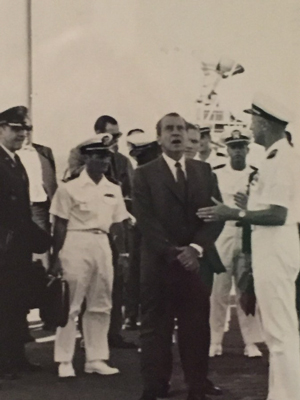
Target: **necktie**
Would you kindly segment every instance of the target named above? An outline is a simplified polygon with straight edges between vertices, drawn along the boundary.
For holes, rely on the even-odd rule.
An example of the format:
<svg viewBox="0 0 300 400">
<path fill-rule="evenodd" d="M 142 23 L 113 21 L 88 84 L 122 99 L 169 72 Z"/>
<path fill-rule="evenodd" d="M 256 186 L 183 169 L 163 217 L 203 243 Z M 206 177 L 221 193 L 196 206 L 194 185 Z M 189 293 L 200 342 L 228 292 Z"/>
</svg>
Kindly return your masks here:
<svg viewBox="0 0 300 400">
<path fill-rule="evenodd" d="M 186 197 L 186 180 L 185 175 L 180 162 L 176 162 L 175 164 L 176 170 L 177 186 L 181 195 L 185 200 Z"/>
</svg>

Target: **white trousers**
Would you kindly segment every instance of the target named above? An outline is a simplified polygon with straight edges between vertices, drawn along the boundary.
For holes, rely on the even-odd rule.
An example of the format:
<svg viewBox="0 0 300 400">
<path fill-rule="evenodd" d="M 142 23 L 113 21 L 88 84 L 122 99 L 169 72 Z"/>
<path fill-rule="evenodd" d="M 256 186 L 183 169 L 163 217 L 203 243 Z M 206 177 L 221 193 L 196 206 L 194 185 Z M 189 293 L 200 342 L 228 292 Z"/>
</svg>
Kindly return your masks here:
<svg viewBox="0 0 300 400">
<path fill-rule="evenodd" d="M 69 319 L 65 328 L 57 328 L 54 351 L 54 358 L 56 362 L 71 362 L 74 355 L 76 336 L 76 319 L 81 309 L 82 302 L 86 297 L 86 310 L 83 317 L 83 330 L 85 341 L 86 361 L 105 360 L 109 358 L 109 350 L 107 336 L 110 322 L 111 300 L 113 277 L 112 255 L 107 236 L 103 234 L 96 234 L 85 232 L 76 232 L 68 231 L 63 248 L 60 253 L 60 257 L 62 264 L 64 278 L 68 281 L 70 290 L 70 308 Z"/>
<path fill-rule="evenodd" d="M 211 298 L 210 326 L 211 328 L 211 344 L 218 344 L 222 343 L 227 314 L 230 304 L 230 294 L 233 282 L 236 278 L 237 261 L 242 249 L 242 228 L 234 226 L 234 224 L 228 225 L 228 222 L 216 242 L 216 247 L 227 272 L 219 274 L 214 276 L 213 288 Z M 240 292 L 235 284 L 236 294 L 235 299 L 238 319 L 243 339 L 245 345 L 262 341 L 262 330 L 260 320 L 258 313 L 253 317 L 252 315 L 246 316 L 240 305 Z"/>
<path fill-rule="evenodd" d="M 256 227 L 252 234 L 253 269 L 255 289 L 261 313 L 266 342 L 270 353 L 269 388 L 268 400 L 300 400 L 300 348 L 297 315 L 295 301 L 296 297 L 295 290 L 295 281 L 299 272 L 300 258 L 299 238 L 296 225 L 291 226 L 273 227 Z"/>
</svg>

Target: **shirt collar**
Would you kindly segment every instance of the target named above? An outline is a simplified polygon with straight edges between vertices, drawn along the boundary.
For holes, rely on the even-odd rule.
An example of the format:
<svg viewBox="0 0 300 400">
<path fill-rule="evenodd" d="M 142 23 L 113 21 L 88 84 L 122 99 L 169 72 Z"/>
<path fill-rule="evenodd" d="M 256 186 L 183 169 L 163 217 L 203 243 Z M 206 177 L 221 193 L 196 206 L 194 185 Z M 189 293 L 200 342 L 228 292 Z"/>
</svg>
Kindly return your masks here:
<svg viewBox="0 0 300 400">
<path fill-rule="evenodd" d="M 178 161 L 180 163 L 183 170 L 185 170 L 185 156 L 183 155 L 180 160 L 177 161 L 171 158 L 164 153 L 162 153 L 162 155 L 164 159 L 168 165 L 170 169 L 172 169 L 176 168 L 175 165 Z"/>
<path fill-rule="evenodd" d="M 3 149 L 10 157 L 14 162 L 15 160 L 15 154 L 9 150 L 2 144 L 0 144 L 0 145 Z"/>
<path fill-rule="evenodd" d="M 33 144 L 25 144 L 27 145 L 23 145 L 21 149 L 18 151 L 24 151 L 22 150 L 27 151 L 31 151 L 36 152 L 36 149 L 31 145 Z"/>
<path fill-rule="evenodd" d="M 278 150 L 279 148 L 286 147 L 286 145 L 289 145 L 286 139 L 287 138 L 282 138 L 271 145 L 266 151 L 266 159 L 272 151 L 276 149 Z"/>
<path fill-rule="evenodd" d="M 88 186 L 99 186 L 97 187 L 107 186 L 109 185 L 109 181 L 107 179 L 103 174 L 103 176 L 99 183 L 97 184 L 90 178 L 86 170 L 86 168 L 84 168 L 79 177 L 79 182 L 81 187 Z"/>
</svg>

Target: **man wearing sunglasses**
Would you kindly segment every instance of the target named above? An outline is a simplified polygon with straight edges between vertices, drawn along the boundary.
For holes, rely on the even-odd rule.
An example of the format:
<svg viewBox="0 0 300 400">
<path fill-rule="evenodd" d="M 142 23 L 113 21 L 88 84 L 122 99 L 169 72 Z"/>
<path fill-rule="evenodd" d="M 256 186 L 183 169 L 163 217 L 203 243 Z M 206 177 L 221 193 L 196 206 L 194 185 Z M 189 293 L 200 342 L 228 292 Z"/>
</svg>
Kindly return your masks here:
<svg viewBox="0 0 300 400">
<path fill-rule="evenodd" d="M 29 363 L 25 355 L 25 344 L 28 334 L 26 317 L 28 309 L 28 293 L 30 274 L 31 257 L 30 238 L 29 234 L 32 226 L 28 186 L 29 184 L 26 171 L 16 151 L 20 149 L 26 137 L 26 131 L 31 128 L 28 124 L 27 108 L 23 106 L 18 106 L 6 110 L 0 113 L 0 322 L 0 376 L 11 379 L 16 379 L 22 370 L 32 371 L 39 367 Z"/>
</svg>

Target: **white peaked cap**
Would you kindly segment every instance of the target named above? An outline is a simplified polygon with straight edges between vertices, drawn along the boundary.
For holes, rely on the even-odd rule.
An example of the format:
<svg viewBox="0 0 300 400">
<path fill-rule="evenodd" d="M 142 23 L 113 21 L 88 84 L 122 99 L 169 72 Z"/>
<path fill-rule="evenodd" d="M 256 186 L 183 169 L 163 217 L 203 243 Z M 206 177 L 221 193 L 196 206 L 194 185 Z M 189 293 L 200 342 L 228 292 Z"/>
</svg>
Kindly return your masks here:
<svg viewBox="0 0 300 400">
<path fill-rule="evenodd" d="M 293 113 L 283 104 L 278 101 L 272 97 L 266 94 L 260 92 L 255 94 L 253 100 L 251 109 L 244 110 L 244 112 L 250 114 L 254 115 L 258 115 L 267 119 L 273 120 L 278 122 L 287 123 L 291 122 L 293 119 Z"/>
</svg>

